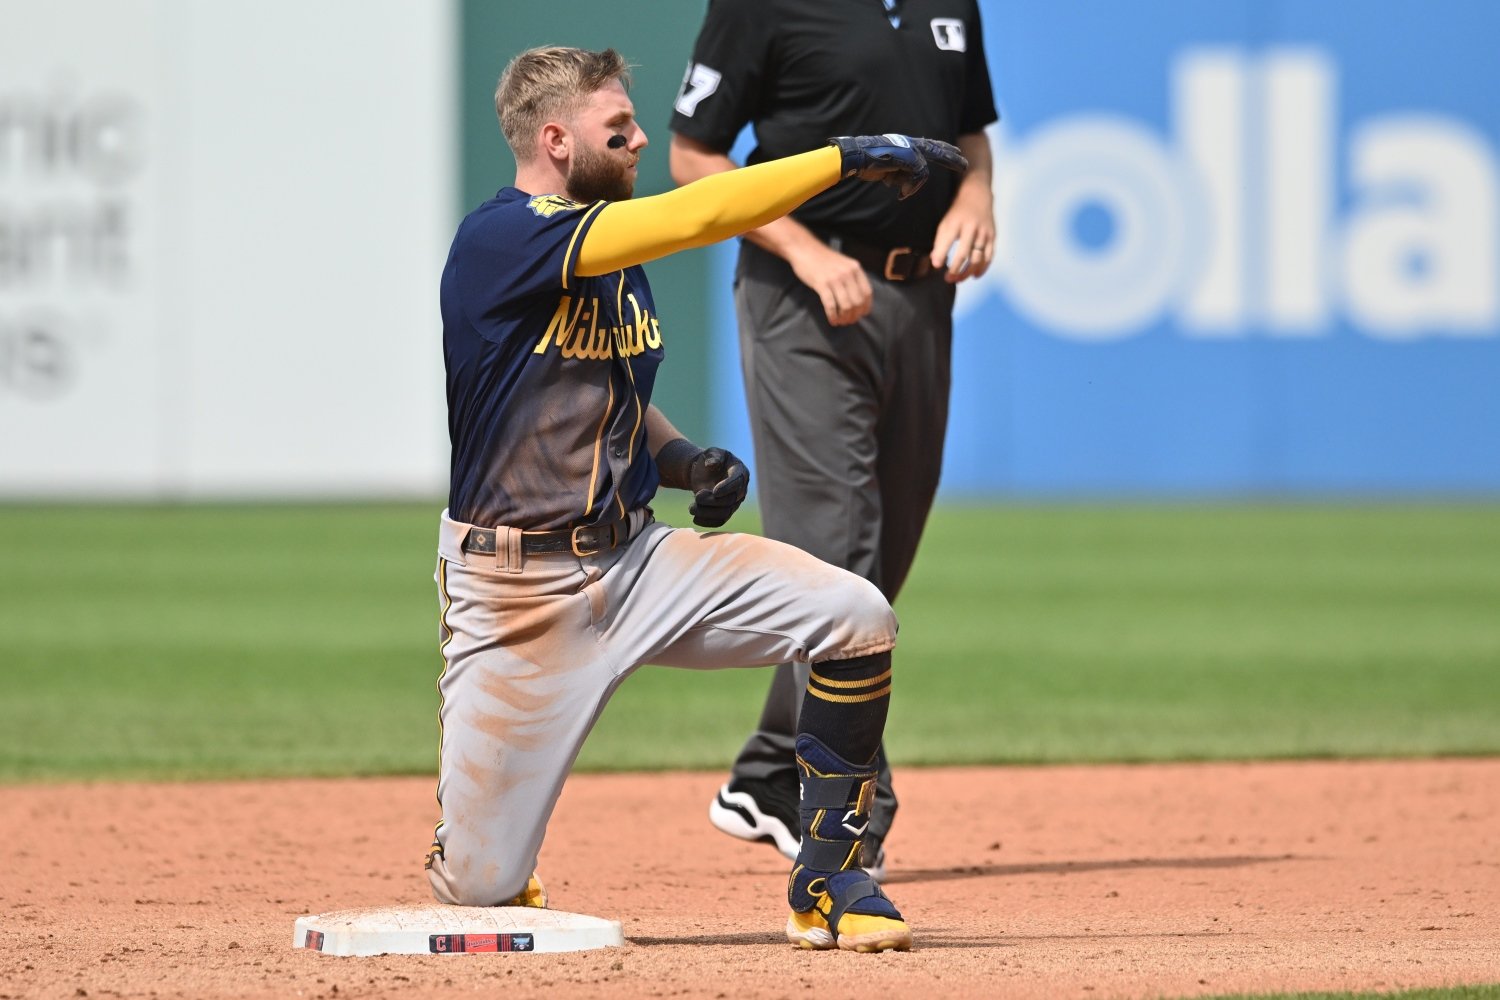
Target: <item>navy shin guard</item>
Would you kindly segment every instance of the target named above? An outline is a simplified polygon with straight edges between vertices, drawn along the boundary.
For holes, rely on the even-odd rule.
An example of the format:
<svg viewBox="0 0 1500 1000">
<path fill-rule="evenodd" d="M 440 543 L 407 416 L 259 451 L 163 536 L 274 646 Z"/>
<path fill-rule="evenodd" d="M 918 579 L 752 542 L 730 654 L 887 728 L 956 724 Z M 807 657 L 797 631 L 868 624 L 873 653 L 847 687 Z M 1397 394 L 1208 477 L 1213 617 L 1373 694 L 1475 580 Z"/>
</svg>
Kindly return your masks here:
<svg viewBox="0 0 1500 1000">
<path fill-rule="evenodd" d="M 846 912 L 900 919 L 900 914 L 859 865 L 862 844 L 874 797 L 876 771 L 873 763 L 856 768 L 827 748 L 820 740 L 805 733 L 798 736 L 796 747 L 801 793 L 800 815 L 801 846 L 788 886 L 788 902 L 797 913 L 820 908 L 836 933 L 839 920 Z"/>
</svg>

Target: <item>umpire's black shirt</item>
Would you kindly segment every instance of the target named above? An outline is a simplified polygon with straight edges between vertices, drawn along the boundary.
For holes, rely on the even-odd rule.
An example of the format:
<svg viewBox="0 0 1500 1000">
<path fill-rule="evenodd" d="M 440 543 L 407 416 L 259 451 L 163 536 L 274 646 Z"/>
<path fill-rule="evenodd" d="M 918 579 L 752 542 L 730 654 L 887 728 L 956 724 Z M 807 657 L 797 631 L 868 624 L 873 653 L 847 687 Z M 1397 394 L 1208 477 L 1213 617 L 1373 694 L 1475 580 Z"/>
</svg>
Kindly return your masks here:
<svg viewBox="0 0 1500 1000">
<path fill-rule="evenodd" d="M 955 142 L 959 135 L 978 132 L 997 119 L 976 0 L 900 0 L 890 12 L 882 0 L 711 0 L 671 121 L 670 130 L 726 153 L 746 123 L 752 121 L 757 144 L 747 162 L 754 163 L 815 149 L 832 136 L 895 132 Z M 916 196 L 898 203 L 895 191 L 882 185 L 846 181 L 803 204 L 792 216 L 811 229 L 888 247 L 930 248 L 936 227 L 951 201 L 959 179 L 947 171 L 935 170 L 926 187 Z"/>
</svg>

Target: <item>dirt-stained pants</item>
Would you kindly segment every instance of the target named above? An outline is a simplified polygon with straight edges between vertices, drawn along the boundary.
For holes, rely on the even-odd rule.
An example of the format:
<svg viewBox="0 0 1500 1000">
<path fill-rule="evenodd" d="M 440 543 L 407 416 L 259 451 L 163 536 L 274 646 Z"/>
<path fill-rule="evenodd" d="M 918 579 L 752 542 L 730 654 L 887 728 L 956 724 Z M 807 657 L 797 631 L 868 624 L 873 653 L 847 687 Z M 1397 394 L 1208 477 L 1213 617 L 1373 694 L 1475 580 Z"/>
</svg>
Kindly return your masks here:
<svg viewBox="0 0 1500 1000">
<path fill-rule="evenodd" d="M 697 532 L 649 522 L 627 545 L 593 555 L 546 554 L 517 557 L 514 546 L 496 544 L 497 554 L 464 553 L 462 545 L 470 526 L 451 521 L 444 512 L 437 568 L 444 672 L 439 682 L 442 731 L 438 796 L 443 814 L 428 877 L 439 902 L 495 906 L 519 894 L 534 868 L 549 818 L 579 750 L 614 690 L 637 666 L 646 663 L 698 669 L 834 661 L 881 652 L 894 646 L 897 624 L 889 605 L 874 585 L 788 545 L 751 535 Z"/>
</svg>

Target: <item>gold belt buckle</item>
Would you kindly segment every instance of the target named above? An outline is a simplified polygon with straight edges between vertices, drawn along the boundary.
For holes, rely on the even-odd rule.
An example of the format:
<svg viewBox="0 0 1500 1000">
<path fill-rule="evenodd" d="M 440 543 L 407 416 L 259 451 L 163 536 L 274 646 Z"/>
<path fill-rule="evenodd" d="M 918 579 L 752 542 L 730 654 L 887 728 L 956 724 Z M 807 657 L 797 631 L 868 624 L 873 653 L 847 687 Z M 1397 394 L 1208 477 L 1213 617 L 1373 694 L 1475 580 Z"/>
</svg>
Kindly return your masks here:
<svg viewBox="0 0 1500 1000">
<path fill-rule="evenodd" d="M 912 248 L 908 246 L 894 248 L 888 253 L 884 270 L 884 277 L 888 280 L 894 281 L 905 280 L 906 275 L 899 275 L 894 272 L 896 261 L 903 256 L 909 256 L 912 252 Z"/>
<path fill-rule="evenodd" d="M 616 546 L 624 534 L 628 533 L 628 523 L 622 531 L 621 522 L 611 522 L 607 525 L 587 526 L 580 526 L 573 529 L 570 534 L 570 545 L 574 555 L 580 557 L 590 556 Z M 601 536 L 601 544 L 597 547 L 587 551 L 581 550 L 579 542 L 579 533 L 590 529 L 608 529 L 608 543 L 604 544 Z"/>
<path fill-rule="evenodd" d="M 579 540 L 579 533 L 586 530 L 589 530 L 588 526 L 580 526 L 573 529 L 570 533 L 570 545 L 574 555 L 581 558 L 596 554 L 602 550 L 597 547 L 587 551 L 581 550 Z"/>
</svg>

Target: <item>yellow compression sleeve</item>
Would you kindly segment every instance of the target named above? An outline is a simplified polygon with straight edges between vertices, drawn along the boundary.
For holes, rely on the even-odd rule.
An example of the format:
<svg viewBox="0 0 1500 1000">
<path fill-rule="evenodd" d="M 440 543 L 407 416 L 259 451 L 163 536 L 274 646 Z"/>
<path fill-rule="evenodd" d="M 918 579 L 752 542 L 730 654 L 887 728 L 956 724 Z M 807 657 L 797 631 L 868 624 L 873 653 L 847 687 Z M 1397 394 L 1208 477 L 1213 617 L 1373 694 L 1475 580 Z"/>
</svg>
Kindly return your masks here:
<svg viewBox="0 0 1500 1000">
<path fill-rule="evenodd" d="M 607 204 L 600 212 L 578 253 L 577 275 L 595 276 L 669 255 L 680 250 L 703 246 L 755 229 L 785 215 L 812 196 L 834 185 L 840 178 L 841 154 L 837 147 L 829 146 L 813 151 L 708 176 L 664 194 Z"/>
</svg>

